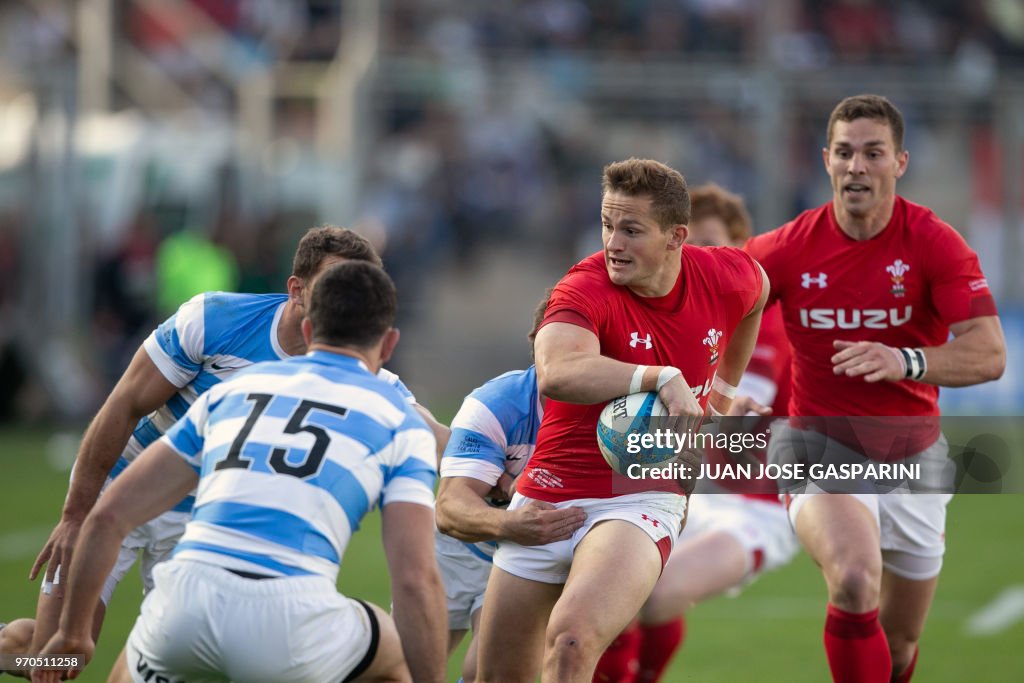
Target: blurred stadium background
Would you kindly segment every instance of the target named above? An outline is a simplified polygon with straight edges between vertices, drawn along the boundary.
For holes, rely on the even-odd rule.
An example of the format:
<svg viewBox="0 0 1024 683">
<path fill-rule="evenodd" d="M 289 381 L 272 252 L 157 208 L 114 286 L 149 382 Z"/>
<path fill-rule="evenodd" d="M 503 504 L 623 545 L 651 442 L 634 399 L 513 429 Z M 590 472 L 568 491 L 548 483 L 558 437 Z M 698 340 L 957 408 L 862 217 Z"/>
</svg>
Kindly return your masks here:
<svg viewBox="0 0 1024 683">
<path fill-rule="evenodd" d="M 1008 372 L 998 383 L 943 393 L 950 413 L 1019 415 L 1024 407 L 1020 352 L 1024 350 L 1024 6 L 1019 0 L 533 0 L 483 3 L 466 0 L 10 0 L 0 3 L 0 424 L 0 619 L 32 612 L 35 587 L 23 578 L 57 515 L 79 434 L 146 334 L 192 292 L 212 288 L 280 292 L 298 236 L 313 224 L 328 222 L 356 228 L 377 242 L 401 292 L 403 338 L 395 368 L 423 402 L 448 419 L 467 390 L 499 372 L 530 363 L 525 338 L 537 297 L 574 262 L 598 246 L 600 171 L 604 163 L 629 156 L 653 156 L 681 169 L 692 184 L 715 181 L 746 196 L 759 231 L 770 229 L 829 196 L 819 156 L 827 113 L 842 96 L 869 91 L 888 95 L 906 114 L 911 164 L 900 193 L 931 207 L 963 233 L 979 254 L 1000 304 L 1009 344 Z M 1024 500 L 1019 496 L 964 496 L 951 507 L 947 567 L 925 639 L 920 680 L 1017 680 L 1024 667 L 1021 620 L 987 631 L 970 620 L 994 600 L 1020 608 L 1024 559 Z M 813 567 L 806 560 L 761 582 L 737 601 L 719 600 L 693 612 L 691 636 L 673 680 L 763 680 L 820 680 L 827 674 L 819 648 L 823 593 Z M 346 559 L 341 585 L 387 602 L 372 527 Z M 137 582 L 120 589 L 98 658 L 111 662 L 137 610 Z"/>
</svg>

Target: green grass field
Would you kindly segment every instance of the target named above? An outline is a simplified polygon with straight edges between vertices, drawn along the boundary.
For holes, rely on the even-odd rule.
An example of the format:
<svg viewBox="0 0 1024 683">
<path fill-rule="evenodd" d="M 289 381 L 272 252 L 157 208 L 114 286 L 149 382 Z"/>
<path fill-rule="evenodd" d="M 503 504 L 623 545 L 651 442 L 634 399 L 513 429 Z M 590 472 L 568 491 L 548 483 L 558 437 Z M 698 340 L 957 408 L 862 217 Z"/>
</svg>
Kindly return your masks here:
<svg viewBox="0 0 1024 683">
<path fill-rule="evenodd" d="M 948 550 L 939 591 L 929 619 L 915 681 L 1024 681 L 1024 596 L 1024 495 L 963 495 L 952 501 L 947 529 Z M 791 566 L 764 577 L 737 598 L 721 598 L 697 607 L 689 616 L 687 642 L 669 673 L 669 681 L 821 681 L 829 679 L 821 641 L 825 594 L 819 574 L 804 555 Z M 57 519 L 66 487 L 67 473 L 50 466 L 45 433 L 5 429 L 0 436 L 0 621 L 33 614 L 39 584 L 27 582 L 28 569 Z M 387 575 L 379 540 L 379 516 L 373 515 L 348 549 L 341 571 L 340 587 L 349 594 L 388 605 Z M 137 614 L 141 593 L 138 577 L 134 571 L 115 594 L 94 662 L 79 680 L 103 682 Z M 970 635 L 968 622 L 1016 586 L 1018 598 L 1001 600 L 1006 619 L 993 619 L 991 633 Z M 453 657 L 449 680 L 456 680 L 461 653 Z"/>
</svg>

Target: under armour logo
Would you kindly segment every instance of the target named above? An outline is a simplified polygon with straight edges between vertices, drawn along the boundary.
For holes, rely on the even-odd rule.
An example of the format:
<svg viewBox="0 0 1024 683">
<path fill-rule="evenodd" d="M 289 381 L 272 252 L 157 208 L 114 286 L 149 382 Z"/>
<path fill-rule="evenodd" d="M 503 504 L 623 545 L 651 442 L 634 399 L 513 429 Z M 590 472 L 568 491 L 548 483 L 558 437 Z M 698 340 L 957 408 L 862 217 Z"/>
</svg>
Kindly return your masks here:
<svg viewBox="0 0 1024 683">
<path fill-rule="evenodd" d="M 648 332 L 645 338 L 641 338 L 638 332 L 632 332 L 631 337 L 630 346 L 636 349 L 639 345 L 643 345 L 645 349 L 650 350 L 653 346 L 651 335 Z"/>
<path fill-rule="evenodd" d="M 642 514 L 641 516 L 644 521 L 647 521 L 651 523 L 654 527 L 658 527 L 659 525 L 659 521 L 655 519 L 650 518 L 647 514 Z"/>
<path fill-rule="evenodd" d="M 808 290 L 813 283 L 820 288 L 825 288 L 827 285 L 827 274 L 820 271 L 817 277 L 812 277 L 809 272 L 802 273 L 802 287 Z"/>
</svg>

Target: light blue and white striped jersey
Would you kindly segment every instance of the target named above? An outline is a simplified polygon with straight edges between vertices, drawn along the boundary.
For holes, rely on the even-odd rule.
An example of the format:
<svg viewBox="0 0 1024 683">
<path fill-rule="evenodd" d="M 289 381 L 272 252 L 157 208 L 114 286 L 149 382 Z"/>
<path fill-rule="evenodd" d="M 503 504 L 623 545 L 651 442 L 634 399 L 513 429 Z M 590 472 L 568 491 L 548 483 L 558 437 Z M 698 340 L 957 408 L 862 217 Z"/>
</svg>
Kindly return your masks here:
<svg viewBox="0 0 1024 683">
<path fill-rule="evenodd" d="M 451 436 L 441 461 L 441 477 L 470 477 L 494 486 L 505 471 L 514 478 L 520 474 L 534 451 L 543 411 L 538 392 L 535 365 L 527 369 L 507 372 L 472 391 L 466 398 L 451 424 Z M 479 556 L 489 560 L 497 546 L 491 541 L 465 545 Z"/>
<path fill-rule="evenodd" d="M 250 294 L 207 292 L 193 297 L 149 335 L 143 345 L 150 358 L 166 379 L 180 389 L 164 406 L 140 420 L 109 477 L 114 478 L 151 443 L 157 439 L 179 419 L 201 394 L 240 371 L 258 362 L 290 358 L 279 344 L 278 328 L 288 298 L 287 294 Z M 381 376 L 397 386 L 410 403 L 416 400 L 394 373 L 381 369 Z M 189 496 L 174 508 L 178 511 L 190 511 L 194 498 Z"/>
<path fill-rule="evenodd" d="M 302 357 L 256 365 L 204 393 L 162 439 L 196 469 L 200 476 L 194 512 L 173 556 L 235 569 L 272 575 L 322 575 L 334 581 L 347 544 L 365 514 L 375 506 L 405 501 L 433 507 L 436 476 L 436 442 L 424 420 L 395 387 L 369 373 L 360 360 L 319 350 Z"/>
</svg>

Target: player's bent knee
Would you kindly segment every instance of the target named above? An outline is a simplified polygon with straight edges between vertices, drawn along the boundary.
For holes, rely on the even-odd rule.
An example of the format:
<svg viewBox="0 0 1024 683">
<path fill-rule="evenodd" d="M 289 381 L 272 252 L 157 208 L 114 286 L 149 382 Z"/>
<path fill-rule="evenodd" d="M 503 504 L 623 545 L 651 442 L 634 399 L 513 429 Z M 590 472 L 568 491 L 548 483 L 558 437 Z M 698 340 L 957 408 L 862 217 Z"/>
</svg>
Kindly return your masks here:
<svg viewBox="0 0 1024 683">
<path fill-rule="evenodd" d="M 549 629 L 547 640 L 547 649 L 550 655 L 563 662 L 584 662 L 592 660 L 596 662 L 601 653 L 601 649 L 596 635 L 587 629 L 567 628 L 563 629 Z"/>
<path fill-rule="evenodd" d="M 588 637 L 580 632 L 573 630 L 565 630 L 548 638 L 548 645 L 546 649 L 544 665 L 544 680 L 578 680 L 582 674 L 592 675 L 601 653 L 595 639 Z"/>
<path fill-rule="evenodd" d="M 842 609 L 856 613 L 866 612 L 878 606 L 880 592 L 881 572 L 868 565 L 860 564 L 852 564 L 847 566 L 837 567 L 828 577 L 830 599 L 833 604 Z"/>
</svg>

